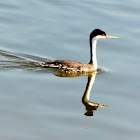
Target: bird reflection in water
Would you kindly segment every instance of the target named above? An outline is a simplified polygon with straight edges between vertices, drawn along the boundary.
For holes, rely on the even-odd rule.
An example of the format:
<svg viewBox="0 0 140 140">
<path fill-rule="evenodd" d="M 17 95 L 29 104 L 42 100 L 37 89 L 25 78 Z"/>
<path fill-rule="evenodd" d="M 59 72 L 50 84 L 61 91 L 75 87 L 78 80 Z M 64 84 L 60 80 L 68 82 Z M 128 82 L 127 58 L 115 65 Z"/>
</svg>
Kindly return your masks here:
<svg viewBox="0 0 140 140">
<path fill-rule="evenodd" d="M 94 83 L 97 72 L 93 72 L 95 73 L 88 74 L 88 79 L 86 88 L 84 94 L 82 98 L 82 102 L 85 106 L 86 107 L 86 111 L 85 115 L 88 116 L 93 116 L 93 113 L 95 109 L 96 111 L 98 107 L 109 107 L 106 105 L 104 105 L 93 102 L 90 101 L 90 95 L 91 89 Z"/>
<path fill-rule="evenodd" d="M 98 107 L 108 107 L 107 105 L 103 105 L 98 103 L 92 102 L 90 100 L 90 95 L 91 89 L 94 83 L 97 72 L 89 73 L 62 73 L 64 72 L 60 73 L 62 72 L 58 73 L 57 72 L 56 76 L 63 77 L 77 77 L 81 76 L 88 75 L 88 79 L 86 87 L 84 94 L 82 98 L 82 102 L 85 106 L 86 112 L 84 115 L 89 116 L 93 116 L 94 114 L 94 110 L 97 110 Z"/>
</svg>

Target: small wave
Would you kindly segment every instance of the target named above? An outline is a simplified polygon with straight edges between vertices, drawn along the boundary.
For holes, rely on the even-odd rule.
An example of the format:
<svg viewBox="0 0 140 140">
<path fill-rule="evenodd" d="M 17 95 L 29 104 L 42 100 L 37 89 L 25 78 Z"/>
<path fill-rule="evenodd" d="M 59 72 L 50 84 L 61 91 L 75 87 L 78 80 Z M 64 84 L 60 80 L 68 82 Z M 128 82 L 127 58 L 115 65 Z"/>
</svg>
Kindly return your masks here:
<svg viewBox="0 0 140 140">
<path fill-rule="evenodd" d="M 50 59 L 43 58 L 36 56 L 26 54 L 16 53 L 11 52 L 3 50 L 0 50 L 0 68 L 1 70 L 6 69 L 25 69 L 29 70 L 27 69 L 31 70 L 31 68 L 33 69 L 37 67 L 37 63 L 45 61 L 47 61 Z"/>
<path fill-rule="evenodd" d="M 105 72 L 110 72 L 112 71 L 108 68 L 104 67 L 100 67 L 97 69 L 97 73 L 100 73 L 98 74 Z"/>
</svg>

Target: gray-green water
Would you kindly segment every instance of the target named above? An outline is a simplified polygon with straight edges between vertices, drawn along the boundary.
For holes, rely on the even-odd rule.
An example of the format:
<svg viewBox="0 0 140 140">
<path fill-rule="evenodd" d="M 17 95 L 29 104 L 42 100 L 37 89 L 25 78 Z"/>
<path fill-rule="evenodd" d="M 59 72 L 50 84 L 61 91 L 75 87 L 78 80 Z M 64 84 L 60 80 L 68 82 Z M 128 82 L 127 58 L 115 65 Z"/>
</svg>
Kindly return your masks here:
<svg viewBox="0 0 140 140">
<path fill-rule="evenodd" d="M 131 1 L 124 1 L 120 0 L 116 1 L 110 0 L 105 1 L 101 0 L 97 1 L 89 0 L 72 1 L 59 0 L 61 1 L 53 0 L 23 0 L 1 0 L 0 3 L 0 115 L 0 139 L 5 140 L 49 140 L 56 139 L 65 140 L 78 139 L 82 140 L 87 139 L 95 139 L 100 140 L 104 139 L 117 140 L 119 139 L 136 140 L 140 139 L 140 124 L 139 120 L 140 116 L 140 96 L 139 92 L 140 88 L 140 68 L 139 63 L 140 59 L 139 54 L 140 50 L 139 43 L 140 27 L 139 29 L 140 18 L 139 14 L 140 10 L 140 1 L 135 0 Z M 82 98 L 87 82 L 87 76 L 72 78 L 63 78 L 56 76 L 49 70 L 43 70 L 35 66 L 35 62 L 41 62 L 50 59 L 64 59 L 88 63 L 89 59 L 89 45 L 88 40 L 89 34 L 94 28 L 99 28 L 105 31 L 108 35 L 112 35 L 120 37 L 119 39 L 108 39 L 100 40 L 97 45 L 97 51 L 98 63 L 102 70 L 101 74 L 97 74 L 91 93 L 91 100 L 101 104 L 109 105 L 109 108 L 99 108 L 94 112 L 94 116 L 90 117 L 85 116 L 85 107 L 82 103 Z"/>
</svg>

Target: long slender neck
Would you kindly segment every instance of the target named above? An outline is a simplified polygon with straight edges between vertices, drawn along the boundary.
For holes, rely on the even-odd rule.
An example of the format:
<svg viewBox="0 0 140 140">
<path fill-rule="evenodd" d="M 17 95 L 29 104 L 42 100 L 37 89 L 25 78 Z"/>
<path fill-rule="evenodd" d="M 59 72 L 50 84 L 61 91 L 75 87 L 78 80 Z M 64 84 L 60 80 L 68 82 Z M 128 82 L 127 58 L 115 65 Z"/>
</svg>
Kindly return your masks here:
<svg viewBox="0 0 140 140">
<path fill-rule="evenodd" d="M 96 49 L 96 45 L 98 40 L 96 38 L 92 38 L 94 39 L 90 40 L 90 64 L 93 64 L 95 69 L 97 69 L 98 65 L 97 64 Z"/>
<path fill-rule="evenodd" d="M 89 104 L 90 100 L 90 92 L 93 84 L 95 80 L 96 75 L 96 71 L 94 74 L 90 75 L 88 75 L 88 80 L 87 84 L 86 89 L 82 98 L 83 103 L 86 104 L 84 103 Z"/>
</svg>

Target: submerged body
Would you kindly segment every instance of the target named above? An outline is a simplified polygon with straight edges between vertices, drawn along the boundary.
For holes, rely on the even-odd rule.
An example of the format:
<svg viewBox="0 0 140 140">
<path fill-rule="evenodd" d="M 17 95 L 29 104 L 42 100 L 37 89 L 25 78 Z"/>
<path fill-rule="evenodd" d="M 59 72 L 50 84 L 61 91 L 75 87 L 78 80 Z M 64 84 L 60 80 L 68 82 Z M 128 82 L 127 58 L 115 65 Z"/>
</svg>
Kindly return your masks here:
<svg viewBox="0 0 140 140">
<path fill-rule="evenodd" d="M 60 70 L 63 71 L 70 73 L 81 72 L 92 72 L 97 70 L 92 63 L 90 64 L 85 64 L 73 61 L 63 60 L 51 60 L 53 61 L 49 61 L 41 63 L 40 62 L 40 66 L 46 68 L 55 68 Z"/>
<path fill-rule="evenodd" d="M 60 70 L 63 71 L 70 73 L 84 72 L 86 73 L 90 72 L 94 72 L 97 71 L 98 66 L 97 65 L 96 50 L 96 46 L 97 42 L 99 39 L 108 38 L 117 38 L 119 37 L 107 36 L 105 32 L 99 29 L 96 29 L 92 31 L 90 35 L 89 41 L 90 45 L 90 60 L 89 64 L 86 64 L 73 61 L 63 60 L 54 60 L 45 62 L 38 64 L 42 67 L 47 68 L 55 68 Z"/>
</svg>

